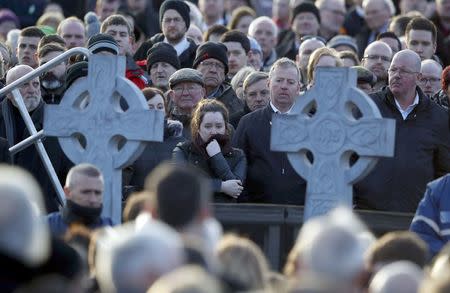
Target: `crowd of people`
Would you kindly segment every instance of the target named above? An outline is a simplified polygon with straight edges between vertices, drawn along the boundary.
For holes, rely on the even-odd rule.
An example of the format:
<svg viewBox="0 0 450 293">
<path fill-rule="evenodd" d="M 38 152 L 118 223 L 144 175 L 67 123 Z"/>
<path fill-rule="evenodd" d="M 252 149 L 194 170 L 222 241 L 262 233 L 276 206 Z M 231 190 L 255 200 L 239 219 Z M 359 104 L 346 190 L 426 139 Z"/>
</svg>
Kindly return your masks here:
<svg viewBox="0 0 450 293">
<path fill-rule="evenodd" d="M 162 142 L 149 142 L 135 162 L 123 169 L 123 224 L 115 222 L 103 214 L 104 178 L 97 166 L 85 163 L 73 165 L 54 136 L 42 140 L 64 192 L 64 204 L 59 198 L 36 149 L 32 146 L 13 154 L 8 149 L 30 136 L 30 131 L 16 102 L 21 98 L 36 130 L 42 130 L 46 105 L 60 103 L 66 92 L 89 78 L 89 56 L 73 55 L 39 76 L 19 86 L 18 93 L 8 92 L 0 98 L 0 163 L 0 202 L 0 287 L 2 292 L 165 292 L 444 292 L 450 291 L 449 264 L 450 210 L 450 117 L 450 0 L 315 0 L 197 0 L 105 0 L 63 1 L 52 0 L 0 1 L 0 90 L 73 48 L 84 47 L 91 54 L 116 56 L 125 62 L 125 78 L 142 92 L 149 110 L 164 112 L 164 136 Z M 315 104 L 305 113 L 295 113 L 294 106 L 311 88 L 320 86 L 315 77 L 317 67 L 351 67 L 356 73 L 356 87 L 368 95 L 383 117 L 396 120 L 394 157 L 381 158 L 369 174 L 354 185 L 354 208 L 415 214 L 409 231 L 387 233 L 378 240 L 353 212 L 344 208 L 310 220 L 303 225 L 281 273 L 270 266 L 263 252 L 254 242 L 238 235 L 224 234 L 211 208 L 211 203 L 263 203 L 304 206 L 307 182 L 292 168 L 286 153 L 271 151 L 272 116 L 297 114 L 312 120 L 320 110 Z M 363 112 L 353 108 L 349 117 L 352 124 L 365 117 Z M 358 162 L 358 153 L 341 158 L 350 167 Z M 76 106 L 82 110 L 88 105 L 90 97 L 82 96 Z M 304 152 L 304 159 L 314 165 L 312 152 Z M 87 142 L 78 134 L 79 147 L 84 148 Z M 121 109 L 126 111 L 127 103 L 119 99 Z"/>
</svg>

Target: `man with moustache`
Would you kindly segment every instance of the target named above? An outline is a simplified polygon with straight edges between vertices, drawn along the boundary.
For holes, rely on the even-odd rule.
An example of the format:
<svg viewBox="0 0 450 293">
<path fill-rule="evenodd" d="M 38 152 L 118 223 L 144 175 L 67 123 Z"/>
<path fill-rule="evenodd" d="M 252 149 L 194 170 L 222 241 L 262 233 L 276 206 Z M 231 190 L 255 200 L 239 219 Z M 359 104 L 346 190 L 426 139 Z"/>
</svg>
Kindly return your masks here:
<svg viewBox="0 0 450 293">
<path fill-rule="evenodd" d="M 31 146 L 14 155 L 11 159 L 12 163 L 22 167 L 30 172 L 39 182 L 45 196 L 46 211 L 50 212 L 58 210 L 58 204 L 55 191 L 50 179 L 47 174 L 35 147 Z M 1 103 L 0 116 L 0 137 L 6 138 L 10 147 L 30 136 L 25 123 L 16 105 L 11 92 L 9 92 Z M 19 90 L 26 108 L 38 132 L 43 127 L 44 103 L 41 96 L 41 87 L 39 79 L 37 77 L 20 86 Z M 66 174 L 72 164 L 63 153 L 56 138 L 51 137 L 47 137 L 43 142 L 59 180 L 63 182 Z M 6 85 L 10 84 L 34 70 L 29 65 L 17 65 L 9 70 L 6 77 Z"/>
<path fill-rule="evenodd" d="M 392 55 L 392 51 L 390 47 L 385 43 L 381 41 L 375 41 L 368 46 L 364 52 L 361 65 L 375 74 L 377 78 L 377 82 L 373 87 L 373 91 L 378 91 L 383 87 L 387 85 L 388 71 L 389 66 L 391 63 Z"/>
<path fill-rule="evenodd" d="M 172 45 L 177 52 L 181 66 L 181 68 L 192 68 L 193 62 L 195 58 L 197 46 L 193 40 L 186 37 L 186 33 L 190 25 L 190 9 L 187 4 L 180 0 L 166 0 L 161 6 L 159 13 L 160 28 L 162 29 L 162 33 L 157 34 L 152 37 L 141 45 L 135 53 L 134 57 L 135 61 L 146 60 L 148 50 L 155 44 L 159 42 L 164 42 Z"/>
<path fill-rule="evenodd" d="M 270 95 L 270 101 L 267 106 L 245 115 L 240 121 L 233 138 L 233 146 L 242 149 L 246 155 L 248 163 L 246 185 L 241 197 L 253 202 L 303 205 L 306 186 L 306 182 L 293 169 L 287 158 L 287 154 L 283 152 L 274 152 L 270 150 L 271 119 L 273 115 L 284 115 L 289 114 L 300 91 L 300 73 L 296 64 L 288 58 L 281 58 L 274 63 L 269 73 L 268 84 Z"/>
<path fill-rule="evenodd" d="M 40 79 L 41 83 L 41 89 L 43 101 L 47 104 L 59 104 L 62 98 L 65 91 L 65 80 L 67 64 L 65 61 L 49 70 L 42 75 Z M 40 67 L 65 52 L 64 48 L 54 43 L 49 44 L 45 45 L 39 49 L 37 54 L 39 65 Z"/>
<path fill-rule="evenodd" d="M 361 208 L 401 212 L 415 212 L 418 204 L 424 194 L 427 183 L 449 172 L 450 168 L 450 134 L 448 113 L 433 102 L 425 95 L 417 84 L 422 75 L 420 71 L 421 65 L 420 55 L 409 49 L 397 52 L 394 56 L 388 71 L 389 77 L 389 86 L 371 96 L 378 107 L 383 117 L 396 119 L 395 148 L 394 158 L 380 158 L 374 170 L 354 187 L 357 206 Z"/>
</svg>

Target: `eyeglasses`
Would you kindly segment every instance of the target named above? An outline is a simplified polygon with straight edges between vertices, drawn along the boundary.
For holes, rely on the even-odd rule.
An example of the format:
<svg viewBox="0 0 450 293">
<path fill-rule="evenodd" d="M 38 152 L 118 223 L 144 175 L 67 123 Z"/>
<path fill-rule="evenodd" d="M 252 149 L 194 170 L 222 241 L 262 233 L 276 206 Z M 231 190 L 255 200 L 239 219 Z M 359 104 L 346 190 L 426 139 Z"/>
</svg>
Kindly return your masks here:
<svg viewBox="0 0 450 293">
<path fill-rule="evenodd" d="M 440 78 L 432 77 L 423 77 L 419 79 L 420 82 L 424 84 L 426 84 L 428 82 L 431 84 L 440 82 L 441 79 Z"/>
<path fill-rule="evenodd" d="M 200 65 L 210 68 L 215 67 L 220 70 L 224 70 L 225 68 L 225 67 L 222 63 L 210 61 L 203 61 L 199 63 L 201 64 Z"/>
<path fill-rule="evenodd" d="M 307 40 L 316 40 L 322 42 L 324 45 L 328 42 L 325 39 L 319 36 L 313 35 L 304 35 L 306 36 L 302 36 L 300 40 L 300 44 Z"/>
<path fill-rule="evenodd" d="M 366 55 L 368 56 L 364 56 L 363 59 L 368 59 L 373 61 L 380 60 L 386 62 L 390 62 L 391 60 L 392 59 L 386 56 L 378 55 Z"/>
<path fill-rule="evenodd" d="M 392 67 L 388 69 L 388 73 L 391 75 L 397 73 L 401 76 L 403 76 L 407 74 L 416 74 L 420 72 L 415 72 L 399 68 Z"/>
<path fill-rule="evenodd" d="M 185 89 L 186 90 L 187 90 L 189 94 L 193 94 L 194 93 L 201 88 L 199 85 L 189 85 L 183 86 L 179 85 L 174 87 L 173 90 L 176 93 L 174 94 L 181 95 Z"/>
</svg>

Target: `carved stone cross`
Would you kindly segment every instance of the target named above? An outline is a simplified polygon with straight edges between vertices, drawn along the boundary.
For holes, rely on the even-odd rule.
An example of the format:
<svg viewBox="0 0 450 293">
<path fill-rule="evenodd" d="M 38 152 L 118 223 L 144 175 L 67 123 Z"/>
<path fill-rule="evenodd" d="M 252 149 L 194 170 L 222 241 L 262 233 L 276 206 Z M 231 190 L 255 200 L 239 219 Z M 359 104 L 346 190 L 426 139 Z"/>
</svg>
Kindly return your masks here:
<svg viewBox="0 0 450 293">
<path fill-rule="evenodd" d="M 103 174 L 105 184 L 104 189 L 103 216 L 111 217 L 115 223 L 120 223 L 122 208 L 122 168 L 134 161 L 142 152 L 145 146 L 144 141 L 163 141 L 163 112 L 149 110 L 142 92 L 133 84 L 125 78 L 125 61 L 124 57 L 98 55 L 93 54 L 89 56 L 88 74 L 87 78 L 80 78 L 68 89 L 59 105 L 45 105 L 44 129 L 47 136 L 57 136 L 64 153 L 76 164 L 86 162 L 91 163 L 100 168 Z M 126 109 L 121 108 L 124 104 L 121 99 L 125 100 L 127 105 Z"/>
<path fill-rule="evenodd" d="M 296 101 L 290 115 L 280 115 L 274 114 L 272 121 L 271 140 L 271 150 L 276 151 L 288 152 L 287 156 L 295 171 L 307 181 L 304 217 L 305 221 L 312 217 L 324 214 L 338 205 L 345 205 L 352 208 L 352 185 L 370 172 L 377 162 L 377 156 L 393 156 L 394 152 L 395 132 L 395 119 L 383 119 L 375 103 L 364 93 L 356 88 L 356 70 L 348 68 L 317 68 L 315 80 L 315 85 Z M 352 153 L 356 153 L 359 157 L 355 163 L 351 166 L 350 161 Z M 313 158 L 312 163 L 308 157 L 308 151 Z M 357 108 L 361 115 L 357 114 Z"/>
</svg>

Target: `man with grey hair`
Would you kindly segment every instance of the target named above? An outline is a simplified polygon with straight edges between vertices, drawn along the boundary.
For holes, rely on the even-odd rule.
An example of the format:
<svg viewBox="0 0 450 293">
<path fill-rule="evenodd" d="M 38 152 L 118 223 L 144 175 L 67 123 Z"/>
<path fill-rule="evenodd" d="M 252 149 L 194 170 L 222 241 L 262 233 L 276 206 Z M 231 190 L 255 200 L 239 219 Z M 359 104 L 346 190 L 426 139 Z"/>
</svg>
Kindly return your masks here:
<svg viewBox="0 0 450 293">
<path fill-rule="evenodd" d="M 307 68 L 311 54 L 317 49 L 320 48 L 325 47 L 325 43 L 319 38 L 315 37 L 312 37 L 312 38 L 305 40 L 301 43 L 298 51 L 298 55 L 296 57 L 296 62 L 301 74 L 301 81 L 303 85 L 307 85 Z"/>
<path fill-rule="evenodd" d="M 395 7 L 392 0 L 364 0 L 362 3 L 362 7 L 364 11 L 365 26 L 361 30 L 355 37 L 359 50 L 359 55 L 361 59 L 364 51 L 368 44 L 369 44 L 376 40 L 377 35 L 386 31 L 387 31 L 388 26 L 390 18 L 395 14 Z"/>
<path fill-rule="evenodd" d="M 372 279 L 369 286 L 369 292 L 374 293 L 388 293 L 393 292 L 402 293 L 417 292 L 424 277 L 424 271 L 417 265 L 408 261 L 398 261 L 386 265 L 377 272 Z"/>
<path fill-rule="evenodd" d="M 69 170 L 66 180 L 64 191 L 66 198 L 66 203 L 61 212 L 55 212 L 48 215 L 47 217 L 52 234 L 57 237 L 63 237 L 69 226 L 76 223 L 83 225 L 90 229 L 113 225 L 112 220 L 108 218 L 101 217 L 103 198 L 104 182 L 102 173 L 98 168 L 90 164 L 84 163 L 75 166 Z"/>
<path fill-rule="evenodd" d="M 262 16 L 253 20 L 250 24 L 248 32 L 249 36 L 254 38 L 258 42 L 261 47 L 263 55 L 263 70 L 268 72 L 272 65 L 278 58 L 275 48 L 277 44 L 278 29 L 276 25 L 273 20 L 266 16 Z"/>
<path fill-rule="evenodd" d="M 323 37 L 327 40 L 329 40 L 333 37 L 339 34 L 340 30 L 343 25 L 345 19 L 346 11 L 345 0 L 319 0 L 315 2 L 315 4 L 319 10 L 321 18 L 321 22 L 319 31 L 319 35 Z"/>
<path fill-rule="evenodd" d="M 268 78 L 268 74 L 264 72 L 260 72 L 256 71 L 249 74 L 245 79 L 243 85 L 243 92 L 245 103 L 245 109 L 246 113 L 249 113 L 265 107 L 268 103 L 270 94 L 269 89 L 267 83 Z"/>
<path fill-rule="evenodd" d="M 102 292 L 133 293 L 146 292 L 157 279 L 162 276 L 183 265 L 185 259 L 182 240 L 178 234 L 174 230 L 164 223 L 144 216 L 140 217 L 134 222 L 109 230 L 105 234 L 100 236 L 98 240 L 99 246 L 96 257 L 96 268 L 97 278 Z"/>
<path fill-rule="evenodd" d="M 31 172 L 40 184 L 44 192 L 47 211 L 50 212 L 58 210 L 58 204 L 56 198 L 56 194 L 50 179 L 46 172 L 36 149 L 32 146 L 18 153 L 11 158 L 11 162 L 20 166 Z M 10 91 L 1 103 L 0 120 L 0 137 L 6 138 L 9 147 L 11 147 L 29 136 L 25 123 Z M 43 121 L 44 110 L 42 98 L 39 78 L 37 77 L 20 86 L 19 90 L 28 113 L 31 117 L 37 131 L 41 130 Z M 56 138 L 49 138 L 44 140 L 44 145 L 48 153 L 55 170 L 61 182 L 62 182 L 71 164 L 62 151 Z M 34 70 L 29 65 L 17 65 L 8 71 L 6 78 L 6 84 L 8 85 Z"/>
<path fill-rule="evenodd" d="M 417 84 L 421 77 L 421 61 L 419 55 L 412 50 L 406 49 L 395 54 L 388 71 L 388 82 L 389 86 L 371 96 L 378 107 L 383 117 L 396 119 L 395 148 L 395 154 L 393 158 L 381 158 L 372 172 L 365 178 L 355 185 L 355 194 L 358 207 L 381 210 L 404 212 L 414 212 L 423 195 L 427 183 L 449 172 L 450 168 L 450 132 L 447 113 L 425 95 Z"/>
<path fill-rule="evenodd" d="M 380 41 L 374 41 L 365 49 L 361 64 L 365 68 L 369 70 L 375 74 L 377 81 L 373 87 L 373 91 L 377 91 L 387 85 L 388 79 L 388 69 L 391 63 L 392 57 L 392 51 L 389 46 L 385 43 Z"/>
<path fill-rule="evenodd" d="M 418 82 L 419 86 L 426 95 L 431 98 L 438 93 L 441 88 L 441 75 L 443 70 L 442 65 L 435 61 L 431 59 L 421 61 L 421 76 Z"/>
<path fill-rule="evenodd" d="M 270 100 L 269 104 L 265 107 L 245 115 L 240 121 L 233 139 L 233 145 L 243 150 L 247 157 L 248 163 L 246 188 L 240 196 L 251 201 L 282 204 L 294 204 L 303 205 L 306 183 L 294 170 L 288 162 L 286 153 L 270 151 L 270 137 L 272 114 L 277 113 L 281 115 L 289 114 L 300 92 L 300 74 L 296 64 L 288 58 L 281 58 L 274 63 L 270 71 L 268 81 Z"/>
</svg>

